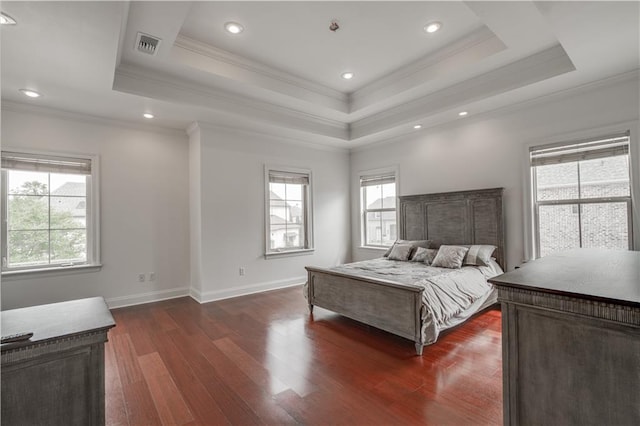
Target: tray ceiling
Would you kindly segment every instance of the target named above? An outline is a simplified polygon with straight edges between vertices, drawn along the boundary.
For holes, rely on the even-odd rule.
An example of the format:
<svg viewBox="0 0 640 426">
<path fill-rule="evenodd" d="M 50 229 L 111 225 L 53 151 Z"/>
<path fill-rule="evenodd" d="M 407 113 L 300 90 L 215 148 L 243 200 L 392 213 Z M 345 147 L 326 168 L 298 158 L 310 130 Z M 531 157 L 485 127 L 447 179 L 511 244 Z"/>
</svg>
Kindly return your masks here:
<svg viewBox="0 0 640 426">
<path fill-rule="evenodd" d="M 25 102 L 17 89 L 27 87 L 44 92 L 36 104 L 56 109 L 130 121 L 141 121 L 142 111 L 155 113 L 154 125 L 185 129 L 194 121 L 254 130 L 326 145 L 350 148 L 411 132 L 416 123 L 428 127 L 467 118 L 500 107 L 637 70 L 639 58 L 638 2 L 629 2 L 319 2 L 144 2 L 2 2 L 2 11 L 17 19 L 16 26 L 2 26 L 2 99 L 8 107 Z M 139 32 L 161 39 L 155 56 L 134 49 Z M 234 35 L 224 31 L 225 22 L 241 22 L 245 31 Z M 442 22 L 442 30 L 429 35 L 422 28 L 431 21 Z M 350 81 L 340 77 L 346 70 L 356 74 Z M 335 32 L 328 29 L 334 19 L 341 27 Z M 462 109 L 470 112 L 466 118 L 457 116 Z"/>
</svg>

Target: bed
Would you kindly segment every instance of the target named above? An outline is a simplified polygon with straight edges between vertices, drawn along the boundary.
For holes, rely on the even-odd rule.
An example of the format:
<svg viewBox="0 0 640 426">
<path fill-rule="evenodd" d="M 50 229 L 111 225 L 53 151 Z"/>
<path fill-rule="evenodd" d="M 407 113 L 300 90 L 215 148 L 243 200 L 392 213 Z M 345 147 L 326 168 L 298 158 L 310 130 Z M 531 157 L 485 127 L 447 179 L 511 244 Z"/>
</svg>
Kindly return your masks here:
<svg viewBox="0 0 640 426">
<path fill-rule="evenodd" d="M 405 196 L 399 197 L 399 238 L 403 240 L 429 240 L 434 248 L 444 245 L 492 245 L 496 247 L 493 256 L 498 269 L 494 271 L 477 269 L 471 275 L 481 273 L 488 290 L 463 311 L 436 325 L 438 308 L 430 305 L 430 287 L 434 280 L 451 281 L 452 276 L 437 278 L 436 271 L 426 271 L 427 277 L 415 275 L 428 269 L 433 270 L 439 269 L 407 262 L 378 259 L 339 266 L 334 268 L 306 267 L 308 277 L 305 292 L 311 314 L 315 305 L 413 341 L 418 355 L 422 354 L 424 346 L 435 342 L 440 331 L 459 324 L 474 314 L 496 303 L 496 293 L 492 286 L 485 281 L 488 276 L 506 270 L 502 194 L 503 188 L 479 190 Z M 393 269 L 405 269 L 410 270 L 405 277 L 399 270 L 394 274 Z M 384 266 L 392 269 L 385 273 Z M 464 273 L 459 269 L 455 274 Z"/>
</svg>

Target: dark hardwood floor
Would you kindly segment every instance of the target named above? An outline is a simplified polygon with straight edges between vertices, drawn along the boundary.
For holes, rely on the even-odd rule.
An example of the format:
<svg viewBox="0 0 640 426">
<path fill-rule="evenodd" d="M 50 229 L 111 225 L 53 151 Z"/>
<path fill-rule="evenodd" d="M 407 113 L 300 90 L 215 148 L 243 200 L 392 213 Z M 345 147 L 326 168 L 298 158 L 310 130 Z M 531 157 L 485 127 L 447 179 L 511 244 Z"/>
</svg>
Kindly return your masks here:
<svg viewBox="0 0 640 426">
<path fill-rule="evenodd" d="M 402 425 L 406 424 L 451 425 L 493 425 L 502 423 L 501 342 L 500 311 L 491 310 L 477 316 L 461 326 L 441 336 L 436 344 L 425 347 L 423 357 L 416 356 L 411 342 L 315 307 L 311 320 L 300 286 L 200 305 L 188 298 L 112 310 L 117 326 L 110 332 L 106 350 L 106 421 L 108 425 L 220 425 L 287 424 Z"/>
</svg>

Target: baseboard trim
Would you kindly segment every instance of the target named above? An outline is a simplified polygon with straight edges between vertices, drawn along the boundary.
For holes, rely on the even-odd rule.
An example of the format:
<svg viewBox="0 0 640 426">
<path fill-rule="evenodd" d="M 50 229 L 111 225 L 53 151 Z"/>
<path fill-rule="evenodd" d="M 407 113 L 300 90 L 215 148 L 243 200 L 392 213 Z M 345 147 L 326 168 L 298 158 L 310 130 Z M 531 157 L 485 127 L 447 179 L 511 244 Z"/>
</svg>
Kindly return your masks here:
<svg viewBox="0 0 640 426">
<path fill-rule="evenodd" d="M 142 304 L 182 297 L 190 296 L 190 288 L 186 287 L 178 288 L 150 292 L 118 297 L 106 299 L 106 303 L 110 309 Z"/>
<path fill-rule="evenodd" d="M 189 295 L 195 300 L 201 304 L 221 300 L 253 294 L 290 287 L 301 285 L 305 283 L 307 278 L 306 276 L 302 276 L 284 280 L 279 280 L 255 284 L 229 289 L 202 292 L 191 287 Z"/>
</svg>

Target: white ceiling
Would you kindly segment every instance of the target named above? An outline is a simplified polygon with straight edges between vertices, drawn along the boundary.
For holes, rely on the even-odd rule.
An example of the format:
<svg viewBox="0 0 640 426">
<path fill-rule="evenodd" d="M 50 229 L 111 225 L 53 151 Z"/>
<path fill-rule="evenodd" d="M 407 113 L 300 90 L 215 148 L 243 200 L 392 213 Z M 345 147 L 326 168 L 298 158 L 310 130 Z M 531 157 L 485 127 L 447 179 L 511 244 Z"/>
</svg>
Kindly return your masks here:
<svg viewBox="0 0 640 426">
<path fill-rule="evenodd" d="M 2 2 L 1 9 L 19 21 L 17 25 L 1 27 L 1 82 L 3 108 L 27 108 L 25 104 L 121 120 L 144 123 L 142 112 L 154 112 L 153 125 L 184 130 L 195 121 L 259 131 L 307 142 L 350 148 L 411 132 L 415 123 L 428 127 L 459 120 L 458 111 L 469 110 L 467 117 L 639 69 L 639 2 L 631 2 L 281 2 Z M 149 56 L 134 49 L 138 31 L 162 38 L 157 55 Z M 225 32 L 222 25 L 229 20 L 244 24 L 245 31 L 235 36 Z M 25 98 L 17 90 L 26 87 L 42 92 L 44 96 L 34 100 Z M 435 34 L 424 33 L 424 24 L 439 20 L 444 26 Z M 345 71 L 355 72 L 355 78 L 346 82 L 339 75 Z M 335 33 L 328 29 L 334 18 L 341 27 Z"/>
</svg>

